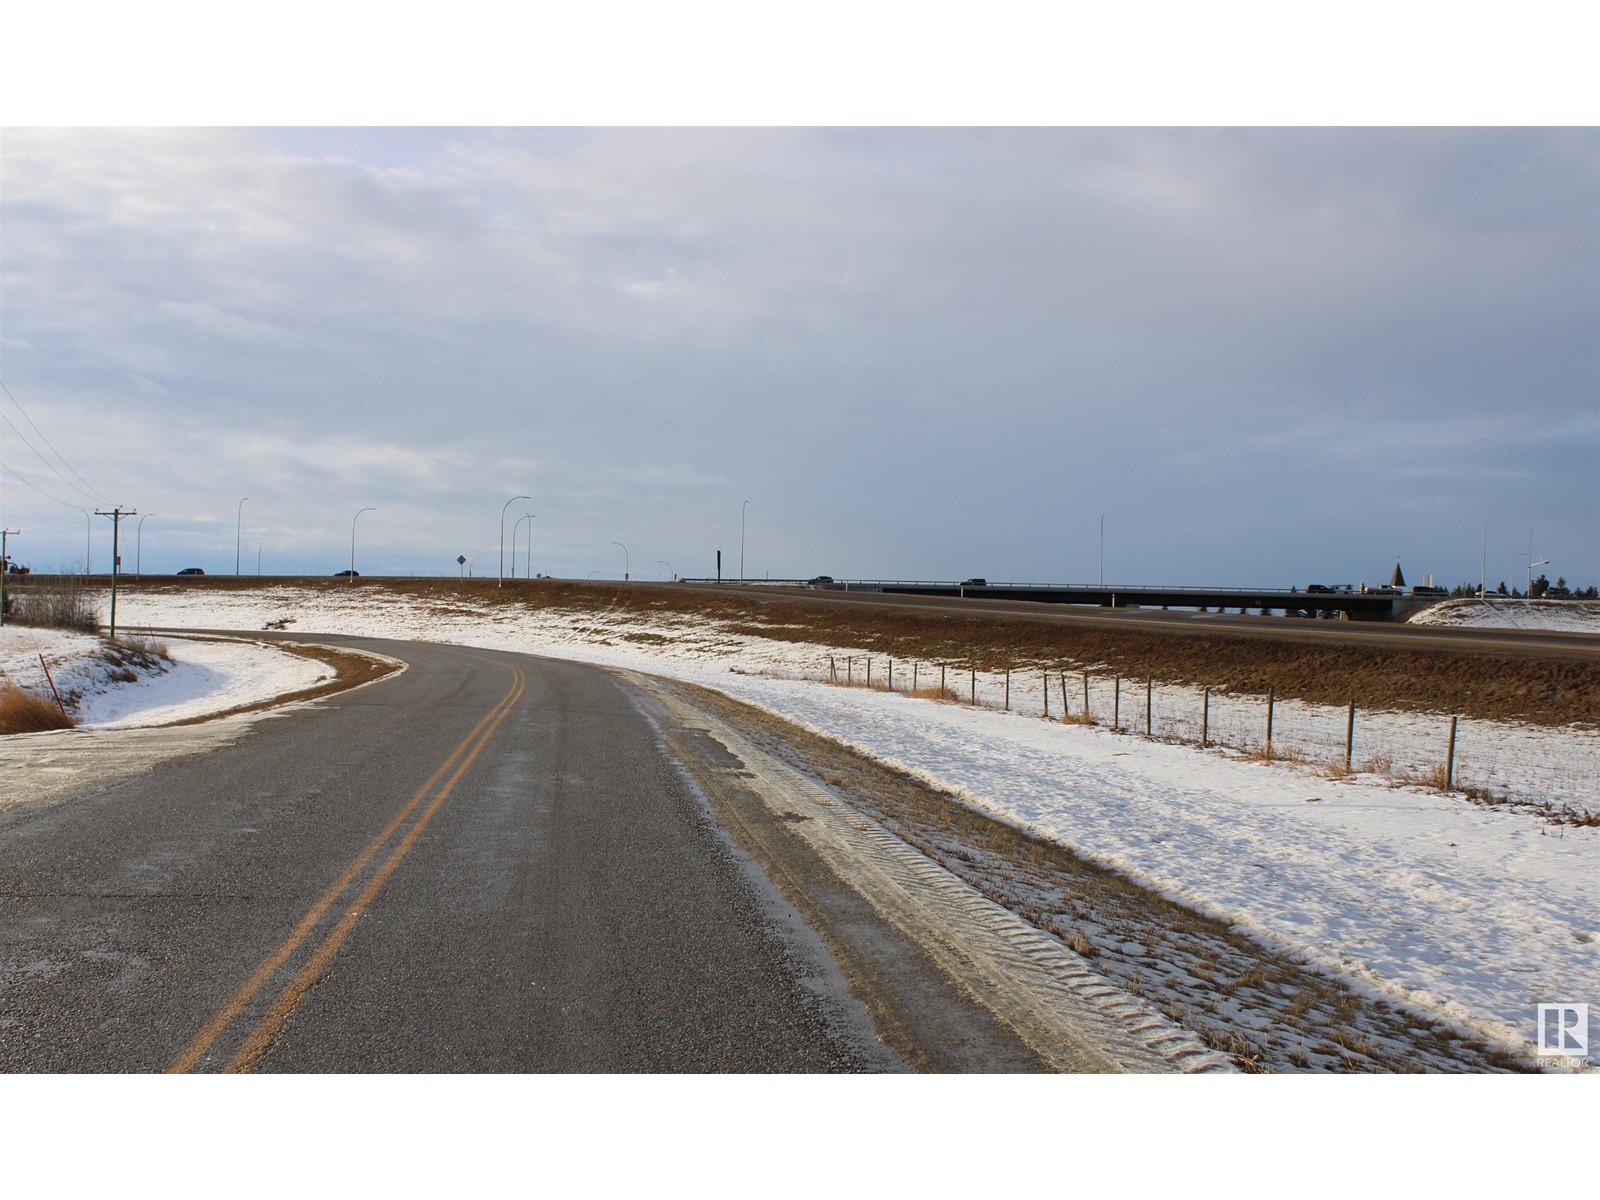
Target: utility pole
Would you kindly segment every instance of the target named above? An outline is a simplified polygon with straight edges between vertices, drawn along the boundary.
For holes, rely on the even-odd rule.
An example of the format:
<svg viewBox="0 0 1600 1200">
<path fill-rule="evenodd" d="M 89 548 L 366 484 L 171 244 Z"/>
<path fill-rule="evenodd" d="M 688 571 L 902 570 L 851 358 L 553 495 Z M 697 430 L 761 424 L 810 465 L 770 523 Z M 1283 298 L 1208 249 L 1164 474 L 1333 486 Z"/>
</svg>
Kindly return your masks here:
<svg viewBox="0 0 1600 1200">
<path fill-rule="evenodd" d="M 4 622 L 4 588 L 5 576 L 9 569 L 9 559 L 6 544 L 9 536 L 20 536 L 21 530 L 0 529 L 0 627 Z"/>
<path fill-rule="evenodd" d="M 113 522 L 113 560 L 111 577 L 112 581 L 110 608 L 109 637 L 115 641 L 117 584 L 120 565 L 119 540 L 120 521 L 123 517 L 137 515 L 137 510 L 123 510 L 119 505 L 110 512 L 96 510 L 95 514 L 111 518 Z"/>
</svg>

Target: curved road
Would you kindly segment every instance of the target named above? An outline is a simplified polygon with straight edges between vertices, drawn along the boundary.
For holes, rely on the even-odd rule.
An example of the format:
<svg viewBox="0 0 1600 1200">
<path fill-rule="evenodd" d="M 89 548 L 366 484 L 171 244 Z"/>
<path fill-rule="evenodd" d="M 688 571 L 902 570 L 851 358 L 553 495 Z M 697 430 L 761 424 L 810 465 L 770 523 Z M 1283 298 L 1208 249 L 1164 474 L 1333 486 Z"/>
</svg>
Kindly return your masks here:
<svg viewBox="0 0 1600 1200">
<path fill-rule="evenodd" d="M 320 638 L 379 649 L 411 664 L 403 674 L 275 716 L 215 751 L 170 759 L 135 777 L 0 812 L 0 1069 L 12 1071 L 826 1071 L 898 1068 L 816 944 L 785 928 L 783 905 L 730 846 L 636 702 L 613 676 L 577 665 L 459 648 Z"/>
</svg>

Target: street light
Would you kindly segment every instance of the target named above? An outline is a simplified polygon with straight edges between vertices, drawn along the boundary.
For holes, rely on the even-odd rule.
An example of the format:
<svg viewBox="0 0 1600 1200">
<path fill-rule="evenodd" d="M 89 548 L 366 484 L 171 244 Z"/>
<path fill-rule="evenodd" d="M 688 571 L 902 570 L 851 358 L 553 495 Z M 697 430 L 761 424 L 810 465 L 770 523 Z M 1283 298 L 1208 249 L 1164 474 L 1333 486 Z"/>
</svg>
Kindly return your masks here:
<svg viewBox="0 0 1600 1200">
<path fill-rule="evenodd" d="M 624 550 L 625 560 L 625 573 L 624 580 L 627 581 L 631 578 L 631 573 L 629 569 L 629 558 L 628 551 L 625 545 L 619 541 L 614 540 L 609 544 L 616 544 Z"/>
<path fill-rule="evenodd" d="M 743 503 L 741 513 L 740 571 L 740 584 L 744 584 L 745 560 L 745 546 L 746 512 L 749 501 L 747 498 Z"/>
<path fill-rule="evenodd" d="M 1533 568 L 1545 565 L 1549 565 L 1550 560 L 1546 559 L 1535 562 L 1530 560 L 1528 567 L 1527 585 L 1525 591 L 1525 598 L 1531 599 L 1531 573 Z"/>
<path fill-rule="evenodd" d="M 1104 570 L 1103 572 L 1104 558 L 1105 514 L 1101 512 L 1100 517 L 1100 537 L 1099 560 L 1099 586 L 1103 588 L 1104 584 Z"/>
<path fill-rule="evenodd" d="M 143 521 L 153 514 L 148 513 L 141 516 L 136 526 L 136 578 L 142 577 L 142 527 Z"/>
<path fill-rule="evenodd" d="M 244 497 L 239 503 L 236 515 L 236 576 L 240 575 L 240 550 L 242 530 L 242 505 L 250 498 Z"/>
<path fill-rule="evenodd" d="M 513 528 L 513 541 L 511 558 L 512 572 L 512 578 L 515 579 L 515 551 L 517 535 L 517 530 L 524 521 L 530 521 L 538 515 L 529 513 L 522 516 Z M 530 526 L 528 552 L 529 569 L 531 573 L 531 523 Z"/>
<path fill-rule="evenodd" d="M 261 553 L 264 546 L 264 542 L 259 544 L 258 545 L 258 558 L 256 575 L 259 577 L 261 573 Z"/>
<path fill-rule="evenodd" d="M 376 511 L 375 507 L 369 506 L 358 511 L 352 519 L 352 545 L 350 574 L 347 578 L 352 585 L 355 577 L 356 533 L 356 523 L 360 515 L 367 511 Z"/>
<path fill-rule="evenodd" d="M 530 499 L 530 496 L 514 496 L 503 505 L 500 529 L 500 573 L 498 586 L 503 586 L 504 578 L 504 517 L 509 505 L 519 499 Z"/>
<path fill-rule="evenodd" d="M 92 521 L 91 514 L 86 510 L 81 510 L 86 518 L 86 550 L 85 573 L 86 579 L 92 572 L 91 560 L 92 556 Z"/>
<path fill-rule="evenodd" d="M 670 563 L 665 560 L 657 560 L 663 565 L 667 566 L 673 581 L 676 581 L 676 575 Z"/>
</svg>

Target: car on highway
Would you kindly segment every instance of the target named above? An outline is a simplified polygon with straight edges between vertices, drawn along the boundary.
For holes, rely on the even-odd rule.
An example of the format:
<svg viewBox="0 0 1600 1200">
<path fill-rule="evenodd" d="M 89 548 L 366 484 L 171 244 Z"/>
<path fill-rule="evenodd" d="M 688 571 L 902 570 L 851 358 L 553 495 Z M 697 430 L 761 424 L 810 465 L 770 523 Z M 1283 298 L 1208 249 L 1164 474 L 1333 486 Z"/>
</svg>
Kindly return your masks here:
<svg viewBox="0 0 1600 1200">
<path fill-rule="evenodd" d="M 965 587 L 969 586 L 978 587 L 983 587 L 988 586 L 986 578 L 978 577 L 973 577 L 962 581 L 960 586 Z"/>
<path fill-rule="evenodd" d="M 345 569 L 334 573 L 333 577 L 359 577 L 359 572 L 352 569 Z"/>
<path fill-rule="evenodd" d="M 819 575 L 807 581 L 807 587 L 815 589 L 822 589 L 833 588 L 835 584 L 833 577 L 825 575 Z"/>
<path fill-rule="evenodd" d="M 201 568 L 197 567 L 190 567 L 179 570 L 177 574 L 181 576 L 201 576 L 205 575 L 205 571 Z"/>
</svg>

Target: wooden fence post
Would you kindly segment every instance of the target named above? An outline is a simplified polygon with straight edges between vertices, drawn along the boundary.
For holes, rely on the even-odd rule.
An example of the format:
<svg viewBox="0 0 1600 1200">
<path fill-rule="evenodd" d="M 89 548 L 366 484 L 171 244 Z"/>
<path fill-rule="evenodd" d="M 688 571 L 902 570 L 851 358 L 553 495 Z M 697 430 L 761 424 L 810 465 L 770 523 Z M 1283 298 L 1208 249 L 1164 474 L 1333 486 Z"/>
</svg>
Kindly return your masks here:
<svg viewBox="0 0 1600 1200">
<path fill-rule="evenodd" d="M 1345 768 L 1348 772 L 1352 768 L 1353 746 L 1353 736 L 1356 708 L 1355 702 L 1352 698 L 1349 704 L 1347 722 L 1347 731 L 1345 755 Z"/>
<path fill-rule="evenodd" d="M 1273 722 L 1275 702 L 1275 691 L 1274 687 L 1269 687 L 1269 693 L 1267 710 L 1266 741 L 1265 745 L 1268 756 L 1270 759 L 1273 733 Z"/>
<path fill-rule="evenodd" d="M 971 677 L 970 706 L 976 706 L 976 669 L 974 664 L 971 668 Z"/>
<path fill-rule="evenodd" d="M 1083 689 L 1083 712 L 1084 718 L 1087 722 L 1090 712 L 1089 681 L 1089 676 L 1087 670 L 1082 675 Z"/>
<path fill-rule="evenodd" d="M 1209 746 L 1209 715 L 1210 687 L 1205 687 L 1204 694 L 1201 747 Z"/>
<path fill-rule="evenodd" d="M 1042 672 L 1043 695 L 1043 701 L 1044 709 L 1043 716 L 1045 720 L 1050 720 L 1049 707 L 1048 671 Z"/>
<path fill-rule="evenodd" d="M 1456 748 L 1458 717 L 1453 715 L 1451 719 L 1447 760 L 1447 771 L 1445 785 L 1445 791 L 1453 791 L 1453 776 Z"/>
<path fill-rule="evenodd" d="M 1010 695 L 1011 671 L 1008 667 L 1005 672 L 1005 698 L 1004 705 L 1005 711 L 1010 711 Z"/>
<path fill-rule="evenodd" d="M 1146 734 L 1147 738 L 1153 736 L 1153 677 L 1147 676 L 1147 727 Z"/>
<path fill-rule="evenodd" d="M 1114 673 L 1114 704 L 1113 729 L 1120 729 L 1120 673 Z"/>
</svg>

